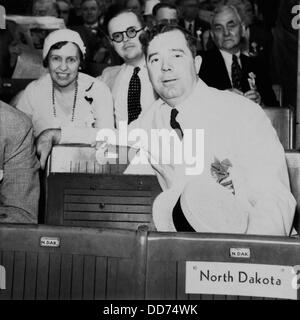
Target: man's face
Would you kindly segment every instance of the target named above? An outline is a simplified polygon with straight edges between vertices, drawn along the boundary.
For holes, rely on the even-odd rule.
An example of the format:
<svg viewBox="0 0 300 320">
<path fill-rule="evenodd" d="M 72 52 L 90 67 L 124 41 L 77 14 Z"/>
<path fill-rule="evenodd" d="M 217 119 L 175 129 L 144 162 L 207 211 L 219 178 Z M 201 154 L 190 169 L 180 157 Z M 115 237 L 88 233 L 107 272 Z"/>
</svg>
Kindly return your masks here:
<svg viewBox="0 0 300 320">
<path fill-rule="evenodd" d="M 96 1 L 97 0 L 88 0 L 90 1 L 85 1 L 82 5 L 82 16 L 85 23 L 91 25 L 97 22 L 99 16 L 99 12 L 98 5 Z"/>
<path fill-rule="evenodd" d="M 35 2 L 33 7 L 33 11 L 32 12 L 33 16 L 53 16 L 57 17 L 58 16 L 57 11 L 53 3 L 41 2 Z"/>
<path fill-rule="evenodd" d="M 177 10 L 165 7 L 163 7 L 158 10 L 155 18 L 158 25 L 159 24 L 166 24 L 168 23 L 173 24 L 177 23 L 178 19 Z"/>
<path fill-rule="evenodd" d="M 80 63 L 79 48 L 74 44 L 69 42 L 59 49 L 53 50 L 50 51 L 48 61 L 48 67 L 50 75 L 53 81 L 57 86 L 62 87 L 66 87 L 73 83 L 78 75 L 78 71 Z"/>
<path fill-rule="evenodd" d="M 139 37 L 142 31 L 142 30 L 138 32 L 134 38 L 129 38 L 125 32 L 123 34 L 123 41 L 118 43 L 119 42 L 112 41 L 112 45 L 118 54 L 125 62 L 129 62 L 137 59 L 143 56 L 142 46 Z M 113 18 L 109 23 L 108 26 L 109 37 L 112 39 L 114 33 L 121 32 L 125 31 L 129 28 L 135 28 L 135 30 L 140 30 L 142 27 L 137 17 L 134 13 L 129 12 L 125 12 Z"/>
<path fill-rule="evenodd" d="M 172 106 L 178 106 L 190 95 L 197 82 L 198 77 L 197 75 L 201 64 L 200 57 L 193 58 L 191 51 L 188 46 L 187 42 L 182 32 L 178 30 L 174 30 L 156 36 L 149 44 L 147 56 L 147 65 L 149 74 L 153 87 L 162 99 Z"/>
<path fill-rule="evenodd" d="M 244 36 L 245 30 L 242 24 L 234 11 L 230 9 L 227 9 L 222 12 L 218 13 L 215 17 L 213 21 L 212 28 L 212 35 L 215 43 L 218 48 L 233 54 L 237 53 L 240 49 L 242 37 Z"/>
<path fill-rule="evenodd" d="M 66 26 L 68 25 L 69 15 L 70 8 L 69 4 L 63 1 L 57 1 L 58 10 L 58 14 L 59 18 L 65 19 L 64 20 Z"/>
</svg>

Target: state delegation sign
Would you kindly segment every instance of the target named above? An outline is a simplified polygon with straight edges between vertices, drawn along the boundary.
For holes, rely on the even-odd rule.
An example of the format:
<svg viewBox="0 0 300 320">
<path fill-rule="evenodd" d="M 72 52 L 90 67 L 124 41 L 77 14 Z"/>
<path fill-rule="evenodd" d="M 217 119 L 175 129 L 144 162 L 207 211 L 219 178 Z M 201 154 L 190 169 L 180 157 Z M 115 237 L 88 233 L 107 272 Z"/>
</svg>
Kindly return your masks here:
<svg viewBox="0 0 300 320">
<path fill-rule="evenodd" d="M 296 275 L 293 267 L 287 266 L 269 265 L 234 263 L 206 262 L 188 261 L 186 264 L 186 293 L 191 294 L 206 294 L 231 295 L 261 297 L 287 299 L 297 299 L 297 286 L 294 285 Z"/>
</svg>

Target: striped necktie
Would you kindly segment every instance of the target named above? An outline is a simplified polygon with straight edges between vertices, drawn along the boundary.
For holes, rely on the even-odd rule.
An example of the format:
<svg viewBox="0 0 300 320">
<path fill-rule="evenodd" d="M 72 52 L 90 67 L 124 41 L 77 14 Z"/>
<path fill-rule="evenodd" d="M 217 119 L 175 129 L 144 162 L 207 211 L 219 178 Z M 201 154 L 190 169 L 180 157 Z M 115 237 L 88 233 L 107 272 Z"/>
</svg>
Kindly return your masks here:
<svg viewBox="0 0 300 320">
<path fill-rule="evenodd" d="M 128 98 L 128 124 L 129 124 L 133 121 L 138 118 L 138 117 L 141 112 L 141 105 L 140 101 L 141 95 L 141 83 L 140 79 L 138 75 L 140 68 L 135 66 L 134 71 L 129 83 Z"/>
</svg>

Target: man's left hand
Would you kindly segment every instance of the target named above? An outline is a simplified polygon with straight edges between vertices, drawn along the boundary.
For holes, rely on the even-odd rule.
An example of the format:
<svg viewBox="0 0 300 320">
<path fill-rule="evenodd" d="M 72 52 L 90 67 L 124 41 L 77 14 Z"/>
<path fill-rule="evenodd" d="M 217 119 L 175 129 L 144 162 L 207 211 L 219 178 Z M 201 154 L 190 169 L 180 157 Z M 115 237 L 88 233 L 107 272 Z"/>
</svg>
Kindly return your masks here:
<svg viewBox="0 0 300 320">
<path fill-rule="evenodd" d="M 47 129 L 40 133 L 40 134 L 36 140 L 36 143 L 37 153 L 40 158 L 41 169 L 44 169 L 47 161 L 47 159 L 52 149 L 52 146 L 59 143 L 61 138 L 61 129 Z"/>
</svg>

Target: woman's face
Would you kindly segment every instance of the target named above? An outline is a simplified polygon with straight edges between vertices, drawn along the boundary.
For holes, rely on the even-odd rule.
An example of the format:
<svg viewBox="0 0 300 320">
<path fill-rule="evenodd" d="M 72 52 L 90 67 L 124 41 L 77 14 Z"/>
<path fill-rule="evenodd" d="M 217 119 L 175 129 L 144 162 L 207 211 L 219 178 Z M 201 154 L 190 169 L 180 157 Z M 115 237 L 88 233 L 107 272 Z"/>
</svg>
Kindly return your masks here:
<svg viewBox="0 0 300 320">
<path fill-rule="evenodd" d="M 73 43 L 69 42 L 63 46 L 59 49 L 55 49 L 50 51 L 48 61 L 48 67 L 50 75 L 54 83 L 55 84 L 60 87 L 66 87 L 72 84 L 75 80 L 78 74 L 79 67 L 80 63 L 80 58 L 78 46 Z"/>
</svg>

